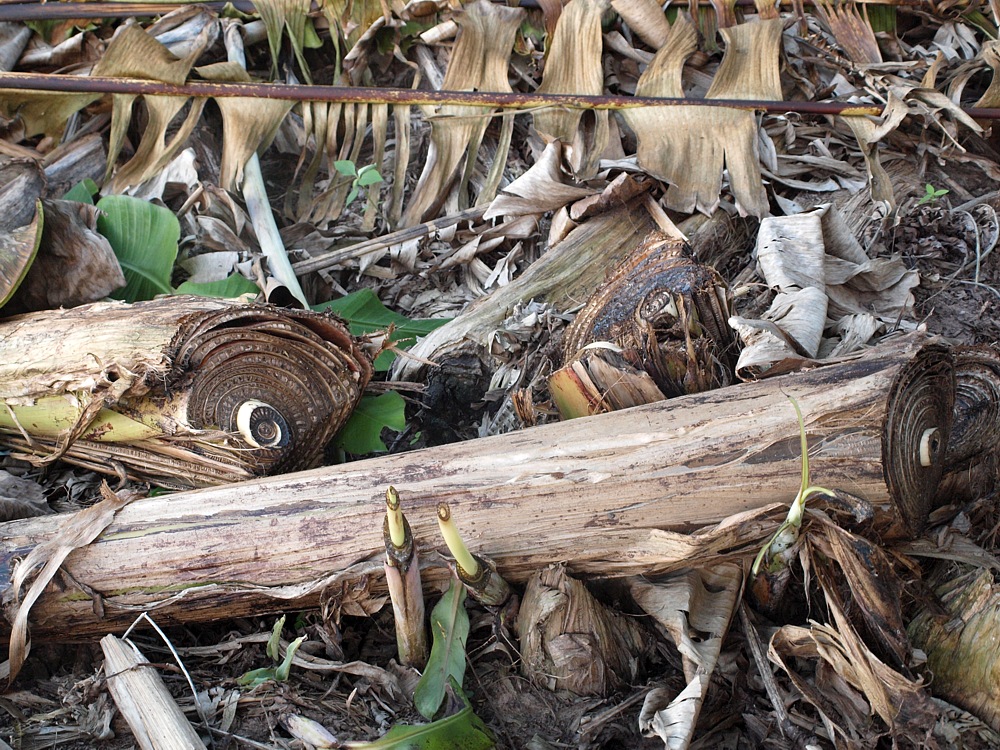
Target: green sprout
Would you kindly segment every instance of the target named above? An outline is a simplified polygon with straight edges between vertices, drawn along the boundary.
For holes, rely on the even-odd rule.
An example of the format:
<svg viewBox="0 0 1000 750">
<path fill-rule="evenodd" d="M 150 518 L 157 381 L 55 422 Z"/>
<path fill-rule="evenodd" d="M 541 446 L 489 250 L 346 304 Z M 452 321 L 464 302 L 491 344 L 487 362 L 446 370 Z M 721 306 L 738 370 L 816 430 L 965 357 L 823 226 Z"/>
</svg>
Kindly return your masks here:
<svg viewBox="0 0 1000 750">
<path fill-rule="evenodd" d="M 381 182 L 383 178 L 373 165 L 368 165 L 358 169 L 352 160 L 339 160 L 334 162 L 334 167 L 337 172 L 353 180 L 351 189 L 346 199 L 346 204 L 350 204 L 359 194 L 361 188 L 366 188 Z"/>
<path fill-rule="evenodd" d="M 789 397 L 797 416 L 800 434 L 800 446 L 802 458 L 802 476 L 799 490 L 791 505 L 786 518 L 772 537 L 757 555 L 752 567 L 752 575 L 756 576 L 764 560 L 771 560 L 791 547 L 798 540 L 807 500 L 814 495 L 822 495 L 836 498 L 836 493 L 826 488 L 810 484 L 808 456 L 808 444 L 802 414 L 797 402 L 793 397 Z"/>
<path fill-rule="evenodd" d="M 288 679 L 293 659 L 301 643 L 305 640 L 305 636 L 301 636 L 287 646 L 284 660 L 281 659 L 280 650 L 280 637 L 286 618 L 283 614 L 275 623 L 266 647 L 266 652 L 273 662 L 273 666 L 251 670 L 240 676 L 236 681 L 239 685 L 253 688 L 272 680 L 282 682 Z"/>
<path fill-rule="evenodd" d="M 948 189 L 935 189 L 933 185 L 928 182 L 925 186 L 925 193 L 918 202 L 917 206 L 928 204 L 932 204 L 942 197 L 950 192 Z"/>
</svg>

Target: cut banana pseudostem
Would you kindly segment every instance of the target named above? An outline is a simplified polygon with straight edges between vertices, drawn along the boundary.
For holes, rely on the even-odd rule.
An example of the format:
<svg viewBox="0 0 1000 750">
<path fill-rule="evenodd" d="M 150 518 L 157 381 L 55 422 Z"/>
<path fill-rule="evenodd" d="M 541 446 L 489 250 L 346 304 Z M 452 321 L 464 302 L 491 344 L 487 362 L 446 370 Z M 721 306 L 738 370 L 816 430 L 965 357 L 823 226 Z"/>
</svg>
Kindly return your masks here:
<svg viewBox="0 0 1000 750">
<path fill-rule="evenodd" d="M 39 465 L 59 459 L 95 470 L 177 488 L 207 486 L 316 466 L 325 446 L 352 412 L 372 374 L 371 361 L 338 318 L 328 314 L 192 297 L 175 297 L 134 304 L 104 303 L 12 317 L 0 323 L 0 443 Z"/>
</svg>

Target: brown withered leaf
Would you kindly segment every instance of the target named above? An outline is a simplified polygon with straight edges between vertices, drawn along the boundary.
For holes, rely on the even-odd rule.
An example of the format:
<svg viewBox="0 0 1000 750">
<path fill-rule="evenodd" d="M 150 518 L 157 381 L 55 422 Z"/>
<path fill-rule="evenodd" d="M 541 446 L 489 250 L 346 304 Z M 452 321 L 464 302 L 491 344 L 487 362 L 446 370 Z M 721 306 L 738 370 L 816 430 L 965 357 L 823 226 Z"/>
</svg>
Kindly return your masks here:
<svg viewBox="0 0 1000 750">
<path fill-rule="evenodd" d="M 602 50 L 601 17 L 608 4 L 608 0 L 572 0 L 564 9 L 560 16 L 547 58 L 539 93 L 555 94 L 560 93 L 598 95 L 603 92 L 604 78 L 601 56 Z M 591 179 L 596 173 L 599 159 L 607 144 L 609 136 L 608 111 L 601 110 L 585 113 L 579 109 L 554 107 L 535 112 L 533 116 L 535 130 L 546 140 L 558 139 L 567 146 L 567 160 L 575 176 L 582 180 Z"/>
<path fill-rule="evenodd" d="M 638 138 L 637 160 L 640 166 L 649 173 L 670 183 L 665 200 L 668 208 L 688 213 L 699 211 L 711 215 L 719 204 L 724 166 L 728 172 L 731 192 L 741 213 L 762 216 L 768 214 L 768 203 L 761 176 L 757 139 L 757 122 L 754 112 L 726 108 L 689 106 L 653 107 L 625 109 L 622 114 Z M 782 28 L 780 19 L 719 29 L 727 44 L 725 55 L 706 97 L 710 99 L 781 99 L 778 65 Z M 669 42 L 663 46 L 637 83 L 636 96 L 684 97 L 681 74 L 684 63 L 697 49 L 697 33 L 689 21 L 680 16 L 671 29 Z"/>
<path fill-rule="evenodd" d="M 660 5 L 656 0 L 611 0 L 611 5 L 636 35 L 655 50 L 659 49 L 668 41 L 670 26 Z"/>
<path fill-rule="evenodd" d="M 20 286 L 3 310 L 4 315 L 63 307 L 73 307 L 105 298 L 126 283 L 121 267 L 108 240 L 96 230 L 98 211 L 94 206 L 71 201 L 53 200 L 42 200 L 39 209 L 39 216 L 44 226 L 36 258 Z"/>
<path fill-rule="evenodd" d="M 0 307 L 5 306 L 24 281 L 37 254 L 41 241 L 42 231 L 42 217 L 41 200 L 34 203 L 35 209 L 34 218 L 27 224 L 0 231 Z"/>
<path fill-rule="evenodd" d="M 735 370 L 743 378 L 777 375 L 795 369 L 808 360 L 843 355 L 864 345 L 876 331 L 899 324 L 913 303 L 912 290 L 919 282 L 918 272 L 907 269 L 899 258 L 869 258 L 834 206 L 826 205 L 815 210 L 784 217 L 768 217 L 762 221 L 757 241 L 758 268 L 767 284 L 778 291 L 768 310 L 758 320 L 734 316 L 730 321 L 744 344 Z"/>
<path fill-rule="evenodd" d="M 491 116 L 490 111 L 480 107 L 450 105 L 439 107 L 422 107 L 423 114 L 431 123 L 430 147 L 425 165 L 401 220 L 402 227 L 420 223 L 443 204 L 456 180 L 464 183 L 468 178 L 462 172 L 472 168 L 466 156 L 471 147 L 475 153 Z M 460 30 L 442 86 L 446 90 L 511 92 L 507 71 L 516 33 L 524 14 L 523 10 L 495 5 L 484 0 L 478 0 L 457 17 Z M 504 162 L 507 155 L 498 153 L 496 159 Z"/>
</svg>

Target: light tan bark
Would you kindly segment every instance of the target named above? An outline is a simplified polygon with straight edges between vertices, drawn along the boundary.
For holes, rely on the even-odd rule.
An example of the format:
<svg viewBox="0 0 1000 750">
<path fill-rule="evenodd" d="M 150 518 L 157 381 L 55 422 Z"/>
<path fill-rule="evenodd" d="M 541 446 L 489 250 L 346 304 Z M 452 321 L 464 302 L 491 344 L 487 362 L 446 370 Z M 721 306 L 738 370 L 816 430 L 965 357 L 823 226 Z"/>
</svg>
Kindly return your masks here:
<svg viewBox="0 0 1000 750">
<path fill-rule="evenodd" d="M 141 750 L 205 750 L 205 745 L 172 697 L 158 672 L 132 643 L 108 635 L 100 640 L 105 659 L 105 671 L 108 687 L 117 706 L 127 722 Z"/>
<path fill-rule="evenodd" d="M 201 621 L 315 606 L 325 585 L 367 573 L 381 582 L 383 497 L 389 483 L 397 487 L 417 542 L 426 550 L 441 546 L 436 527 L 435 505 L 447 501 L 472 550 L 495 560 L 502 574 L 516 583 L 550 562 L 568 561 L 570 571 L 621 575 L 675 569 L 696 563 L 699 555 L 762 540 L 774 524 L 691 536 L 692 532 L 738 513 L 792 500 L 800 481 L 799 430 L 788 396 L 797 399 L 806 421 L 813 483 L 854 493 L 889 509 L 913 529 L 924 521 L 943 469 L 954 391 L 951 352 L 920 338 L 906 338 L 853 360 L 801 373 L 505 435 L 233 485 L 134 501 L 122 509 L 104 534 L 66 559 L 67 577 L 97 593 L 105 616 L 96 615 L 93 600 L 74 585 L 51 588 L 39 598 L 31 617 L 33 637 L 83 638 L 127 625 L 144 608 L 161 624 Z M 8 582 L 13 561 L 72 519 L 49 517 L 5 524 L 0 542 L 1 581 Z M 929 452 L 928 466 L 920 465 L 921 442 Z"/>
</svg>

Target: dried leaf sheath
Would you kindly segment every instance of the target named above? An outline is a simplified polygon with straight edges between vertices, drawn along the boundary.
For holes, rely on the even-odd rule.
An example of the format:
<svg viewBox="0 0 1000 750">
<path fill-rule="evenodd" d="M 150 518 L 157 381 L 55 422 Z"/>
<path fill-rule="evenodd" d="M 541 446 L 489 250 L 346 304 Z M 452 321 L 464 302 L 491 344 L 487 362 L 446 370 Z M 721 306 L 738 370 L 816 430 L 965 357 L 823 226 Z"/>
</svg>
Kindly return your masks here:
<svg viewBox="0 0 1000 750">
<path fill-rule="evenodd" d="M 37 463 L 62 454 L 66 460 L 113 474 L 123 474 L 173 487 L 205 486 L 316 465 L 328 440 L 350 414 L 371 375 L 371 363 L 338 319 L 330 315 L 190 297 L 178 297 L 131 305 L 100 303 L 79 308 L 14 317 L 5 323 L 0 343 L 1 397 L 8 408 L 0 412 L 0 443 L 29 452 Z M 71 416 L 48 426 L 36 418 L 39 407 L 60 407 Z"/>
</svg>

